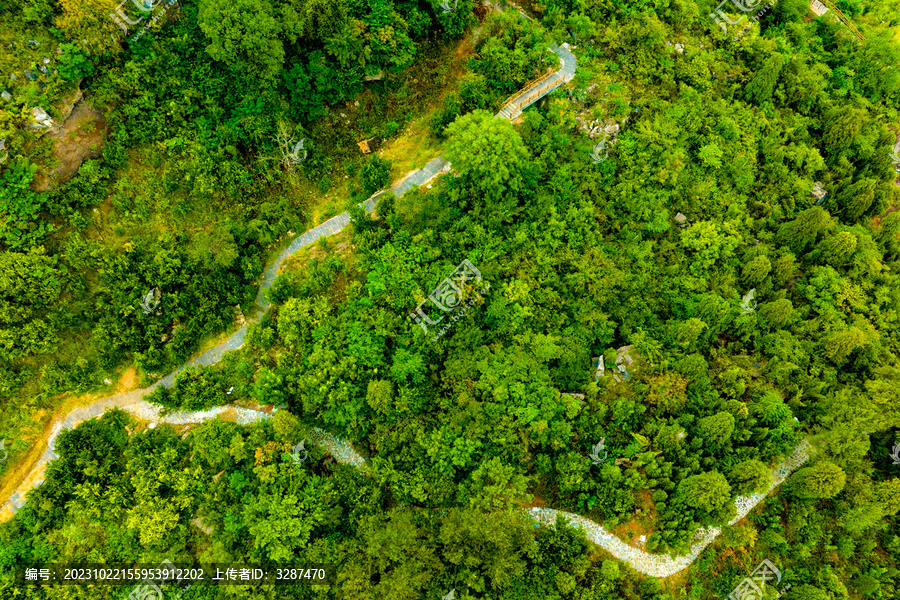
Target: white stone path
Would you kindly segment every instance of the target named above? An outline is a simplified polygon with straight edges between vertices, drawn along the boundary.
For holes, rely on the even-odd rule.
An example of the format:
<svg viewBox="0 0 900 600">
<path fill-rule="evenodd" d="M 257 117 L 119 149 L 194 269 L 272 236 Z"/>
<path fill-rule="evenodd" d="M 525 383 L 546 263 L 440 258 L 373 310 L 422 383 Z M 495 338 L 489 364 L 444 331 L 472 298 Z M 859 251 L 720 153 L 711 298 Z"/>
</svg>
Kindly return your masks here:
<svg viewBox="0 0 900 600">
<path fill-rule="evenodd" d="M 530 518 L 545 526 L 555 526 L 557 514 L 562 515 L 570 525 L 583 529 L 588 540 L 602 547 L 620 560 L 628 563 L 636 570 L 646 575 L 662 578 L 673 575 L 689 566 L 721 533 L 721 529 L 713 528 L 697 531 L 696 541 L 692 546 L 689 554 L 673 559 L 666 555 L 653 555 L 625 543 L 599 524 L 576 514 L 549 508 L 523 508 Z M 772 482 L 765 494 L 758 494 L 736 498 L 735 503 L 737 514 L 728 524 L 733 525 L 742 519 L 761 501 L 809 458 L 810 444 L 805 440 L 794 449 L 790 456 L 772 470 Z M 319 429 L 315 429 L 316 442 L 323 446 L 339 462 L 348 463 L 359 468 L 365 464 L 365 459 L 355 451 L 349 443 Z"/>
<path fill-rule="evenodd" d="M 20 486 L 0 509 L 0 515 L 11 516 L 24 504 L 24 494 L 43 482 L 42 476 L 48 461 L 58 457 L 54 451 L 56 438 L 61 431 L 75 426 L 82 421 L 101 415 L 109 408 L 120 408 L 133 415 L 152 424 L 169 424 L 178 425 L 200 423 L 224 414 L 237 423 L 246 424 L 271 417 L 271 413 L 235 406 L 219 406 L 206 411 L 179 411 L 160 416 L 160 408 L 145 401 L 142 397 L 160 385 L 172 386 L 175 374 L 186 366 L 216 364 L 226 352 L 242 347 L 246 331 L 246 325 L 223 342 L 178 369 L 149 388 L 118 394 L 74 410 L 62 421 L 55 423 L 47 442 L 47 448 Z M 667 556 L 652 555 L 623 542 L 603 527 L 581 516 L 548 508 L 528 508 L 528 515 L 546 526 L 555 523 L 556 515 L 561 514 L 571 523 L 585 530 L 588 539 L 634 567 L 638 572 L 657 577 L 665 577 L 676 573 L 687 567 L 721 532 L 718 528 L 702 532 L 688 555 L 672 559 Z M 561 70 L 525 90 L 495 116 L 502 118 L 513 118 L 525 107 L 573 77 L 577 63 L 566 44 L 560 49 L 554 45 L 550 48 L 561 60 Z M 263 293 L 273 283 L 282 261 L 301 248 L 312 244 L 322 237 L 337 233 L 350 223 L 349 213 L 343 213 L 298 236 L 263 273 L 257 304 L 263 311 L 269 306 Z M 337 461 L 362 468 L 366 460 L 355 451 L 350 443 L 316 427 L 312 433 L 313 441 L 322 445 Z M 416 185 L 424 185 L 442 173 L 449 171 L 450 163 L 439 157 L 431 161 L 422 169 L 411 173 L 390 188 L 398 198 Z M 804 441 L 788 459 L 774 470 L 771 491 L 808 458 L 809 445 Z M 731 524 L 744 517 L 765 495 L 737 498 L 738 516 Z M 363 204 L 367 211 L 372 211 L 382 189 Z"/>
</svg>

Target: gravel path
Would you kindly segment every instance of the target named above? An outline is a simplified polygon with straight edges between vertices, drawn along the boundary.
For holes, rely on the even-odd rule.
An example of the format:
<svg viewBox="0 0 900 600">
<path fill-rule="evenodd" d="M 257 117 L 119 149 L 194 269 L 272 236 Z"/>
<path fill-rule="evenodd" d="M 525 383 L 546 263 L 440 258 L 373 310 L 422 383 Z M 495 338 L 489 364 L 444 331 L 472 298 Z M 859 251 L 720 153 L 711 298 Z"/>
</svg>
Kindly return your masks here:
<svg viewBox="0 0 900 600">
<path fill-rule="evenodd" d="M 14 514 L 24 503 L 23 494 L 42 483 L 41 476 L 48 461 L 58 457 L 54 451 L 56 438 L 60 431 L 70 428 L 87 419 L 102 415 L 107 409 L 118 407 L 145 421 L 178 425 L 200 423 L 225 413 L 238 424 L 247 424 L 273 417 L 270 413 L 231 405 L 216 407 L 206 411 L 179 411 L 160 416 L 160 408 L 145 401 L 142 397 L 160 385 L 171 386 L 177 373 L 187 366 L 216 364 L 226 352 L 240 348 L 244 344 L 246 324 L 223 342 L 182 366 L 150 387 L 115 395 L 74 410 L 52 428 L 47 448 L 19 489 L 14 492 L 0 510 L 5 515 Z M 718 528 L 700 532 L 689 554 L 673 560 L 667 556 L 652 555 L 623 542 L 603 527 L 581 516 L 549 508 L 526 509 L 529 516 L 542 525 L 553 525 L 558 513 L 576 526 L 586 530 L 588 539 L 607 550 L 621 560 L 629 563 L 639 572 L 657 577 L 670 576 L 687 567 L 722 532 Z M 343 213 L 300 235 L 264 270 L 256 302 L 262 313 L 269 305 L 264 293 L 273 283 L 284 260 L 294 253 L 326 236 L 339 232 L 350 223 L 349 213 Z M 496 117 L 514 118 L 528 106 L 574 76 L 577 62 L 565 43 L 561 48 L 554 45 L 549 49 L 558 55 L 563 66 L 555 74 L 531 86 L 500 110 Z M 730 525 L 742 518 L 793 471 L 806 461 L 809 455 L 809 444 L 804 441 L 773 473 L 774 482 L 767 493 L 736 499 L 738 516 Z M 312 441 L 320 445 L 339 462 L 363 468 L 366 461 L 349 442 L 315 427 L 311 434 Z M 414 187 L 425 185 L 439 175 L 449 171 L 451 164 L 439 156 L 423 168 L 409 173 L 390 188 L 398 198 Z M 368 212 L 372 212 L 382 191 L 377 192 L 363 204 Z"/>
</svg>

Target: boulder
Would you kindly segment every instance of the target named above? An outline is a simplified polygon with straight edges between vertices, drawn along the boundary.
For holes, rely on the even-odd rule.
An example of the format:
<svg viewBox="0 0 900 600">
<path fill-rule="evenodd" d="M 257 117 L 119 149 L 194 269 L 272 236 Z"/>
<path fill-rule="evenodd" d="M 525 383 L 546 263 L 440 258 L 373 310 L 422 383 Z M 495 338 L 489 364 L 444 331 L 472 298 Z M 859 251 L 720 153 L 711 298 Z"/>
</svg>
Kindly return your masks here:
<svg viewBox="0 0 900 600">
<path fill-rule="evenodd" d="M 368 75 L 364 77 L 364 81 L 368 82 L 371 81 L 378 81 L 382 79 L 383 77 L 383 71 L 384 70 L 380 69 L 376 73 L 372 75 Z"/>
<path fill-rule="evenodd" d="M 33 130 L 38 130 L 51 127 L 55 124 L 52 119 L 42 107 L 33 107 L 31 111 L 32 113 L 32 117 L 35 122 L 29 124 L 29 128 Z"/>
</svg>

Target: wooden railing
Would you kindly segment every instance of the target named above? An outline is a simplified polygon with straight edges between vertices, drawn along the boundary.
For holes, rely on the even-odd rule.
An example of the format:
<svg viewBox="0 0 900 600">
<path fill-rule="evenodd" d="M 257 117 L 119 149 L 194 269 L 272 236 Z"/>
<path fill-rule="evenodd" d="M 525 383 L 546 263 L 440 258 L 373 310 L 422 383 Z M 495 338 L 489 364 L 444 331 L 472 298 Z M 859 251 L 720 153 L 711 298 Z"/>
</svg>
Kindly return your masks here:
<svg viewBox="0 0 900 600">
<path fill-rule="evenodd" d="M 518 90 L 504 100 L 500 105 L 500 110 L 501 110 L 526 91 L 537 85 L 556 74 L 558 70 L 549 69 L 538 77 L 521 86 Z"/>
<path fill-rule="evenodd" d="M 831 0 L 820 0 L 836 17 L 839 20 L 850 29 L 854 36 L 860 41 L 865 41 L 865 38 L 855 25 L 852 20 L 847 17 Z"/>
<path fill-rule="evenodd" d="M 524 90 L 528 90 L 557 73 L 559 71 L 551 68 L 536 78 L 525 83 L 515 92 L 501 103 L 499 109 L 501 111 L 523 93 Z M 528 20 L 532 20 L 517 3 L 508 0 L 498 2 L 497 7 L 500 11 L 503 7 L 513 7 L 523 16 Z M 517 106 L 516 110 L 520 110 Z"/>
</svg>

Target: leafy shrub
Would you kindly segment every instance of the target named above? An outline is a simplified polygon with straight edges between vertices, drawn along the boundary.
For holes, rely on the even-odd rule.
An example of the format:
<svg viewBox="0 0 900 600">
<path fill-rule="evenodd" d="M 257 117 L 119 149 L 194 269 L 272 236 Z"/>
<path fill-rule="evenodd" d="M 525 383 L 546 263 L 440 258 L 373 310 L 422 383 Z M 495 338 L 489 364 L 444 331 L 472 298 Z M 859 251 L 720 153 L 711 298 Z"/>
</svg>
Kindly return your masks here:
<svg viewBox="0 0 900 600">
<path fill-rule="evenodd" d="M 46 222 L 38 218 L 38 214 L 43 208 L 46 201 L 46 194 L 32 192 L 30 185 L 34 178 L 36 167 L 24 159 L 17 159 L 6 170 L 0 178 L 0 214 L 5 216 L 4 225 L 0 230 L 0 243 L 12 249 L 27 249 L 39 244 L 40 240 L 51 228 Z"/>
<path fill-rule="evenodd" d="M 153 390 L 147 397 L 148 402 L 173 409 L 202 410 L 227 403 L 227 395 L 217 369 L 202 366 L 187 367 L 177 374 L 172 388 L 160 386 Z"/>
<path fill-rule="evenodd" d="M 62 53 L 59 57 L 59 73 L 62 78 L 70 81 L 92 76 L 96 72 L 96 68 L 89 55 L 74 44 L 69 43 L 61 45 Z"/>
<path fill-rule="evenodd" d="M 396 133 L 400 126 L 396 121 L 390 121 L 382 125 L 381 130 L 381 137 L 386 139 L 392 137 Z"/>
<path fill-rule="evenodd" d="M 54 4 L 48 0 L 31 0 L 22 4 L 22 12 L 23 20 L 30 23 L 42 24 L 50 22 L 54 12 Z"/>
<path fill-rule="evenodd" d="M 462 113 L 462 103 L 458 93 L 452 91 L 445 99 L 441 108 L 432 115 L 429 132 L 431 136 L 440 138 L 444 137 L 447 126 L 456 120 Z"/>
<path fill-rule="evenodd" d="M 373 156 L 371 160 L 363 166 L 360 172 L 363 188 L 367 196 L 387 185 L 390 181 L 389 174 L 391 162 L 378 156 Z"/>
<path fill-rule="evenodd" d="M 298 284 L 295 276 L 290 272 L 283 272 L 277 276 L 270 287 L 265 292 L 267 299 L 274 304 L 282 304 L 284 301 L 297 293 Z"/>
<path fill-rule="evenodd" d="M 282 405 L 286 399 L 286 394 L 283 385 L 283 378 L 266 367 L 262 367 L 258 372 L 256 381 L 251 389 L 251 394 L 260 404 L 275 404 Z"/>
<path fill-rule="evenodd" d="M 486 78 L 476 73 L 466 73 L 461 79 L 458 85 L 458 93 L 465 113 L 481 109 L 491 109 L 492 97 Z"/>
</svg>

